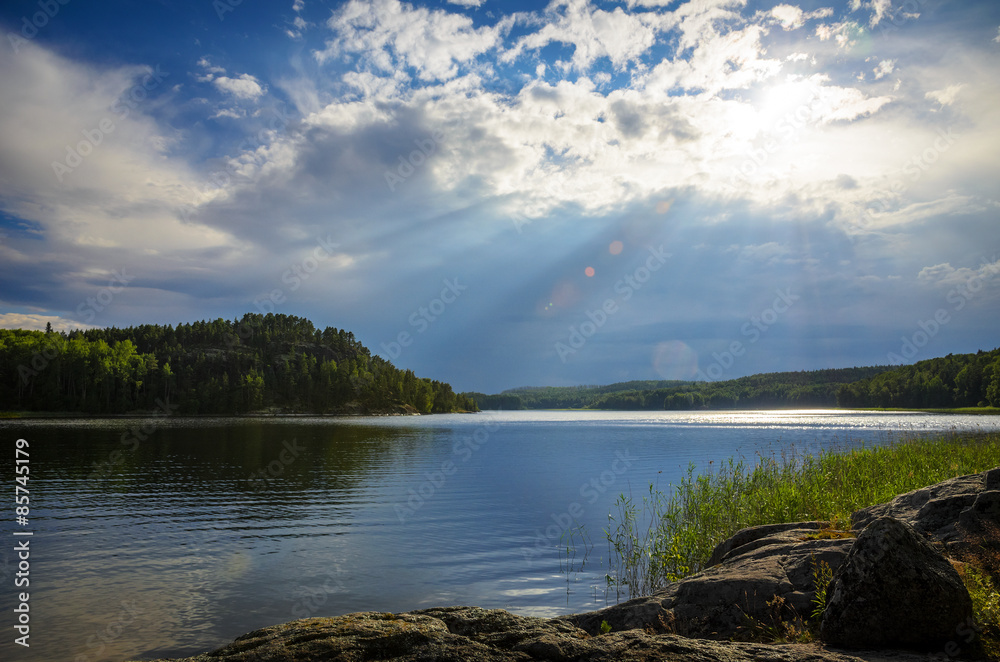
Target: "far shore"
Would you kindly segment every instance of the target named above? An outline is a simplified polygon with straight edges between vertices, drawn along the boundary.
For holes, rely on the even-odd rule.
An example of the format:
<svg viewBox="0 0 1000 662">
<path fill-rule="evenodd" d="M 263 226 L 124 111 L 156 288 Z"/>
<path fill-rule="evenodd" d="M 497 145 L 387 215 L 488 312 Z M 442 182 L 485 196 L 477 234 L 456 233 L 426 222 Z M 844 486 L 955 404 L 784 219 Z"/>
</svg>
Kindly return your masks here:
<svg viewBox="0 0 1000 662">
<path fill-rule="evenodd" d="M 966 415 L 1000 415 L 1000 407 L 934 408 L 849 408 L 827 407 L 782 407 L 781 408 L 747 409 L 649 410 L 592 409 L 588 408 L 526 409 L 509 411 L 612 412 L 655 412 L 666 411 L 689 412 L 728 412 L 751 411 L 758 412 L 813 411 L 850 412 L 903 412 Z M 419 412 L 380 411 L 374 412 L 330 413 L 288 412 L 252 412 L 240 414 L 177 414 L 176 417 L 189 418 L 333 418 L 411 416 L 428 416 L 436 414 L 420 414 Z M 141 419 L 155 417 L 163 417 L 163 413 L 151 412 L 137 412 L 109 414 L 94 414 L 78 412 L 62 412 L 0 411 L 0 420 L 65 419 Z M 459 411 L 450 413 L 468 414 L 481 412 Z"/>
</svg>

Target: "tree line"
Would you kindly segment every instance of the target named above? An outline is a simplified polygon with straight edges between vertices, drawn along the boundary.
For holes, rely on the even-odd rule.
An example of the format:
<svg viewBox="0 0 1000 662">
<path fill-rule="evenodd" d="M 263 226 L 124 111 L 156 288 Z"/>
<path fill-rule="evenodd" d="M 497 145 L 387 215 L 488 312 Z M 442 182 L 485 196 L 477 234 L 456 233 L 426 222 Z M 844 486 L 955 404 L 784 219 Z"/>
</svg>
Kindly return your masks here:
<svg viewBox="0 0 1000 662">
<path fill-rule="evenodd" d="M 981 350 L 974 354 L 952 354 L 899 367 L 887 372 L 843 386 L 838 391 L 837 400 L 839 406 L 853 408 L 950 408 L 1000 406 L 1000 348 L 987 352 Z"/>
<path fill-rule="evenodd" d="M 449 384 L 415 376 L 411 370 L 400 370 L 362 345 L 350 332 L 332 327 L 319 330 L 307 319 L 286 315 L 247 314 L 240 320 L 201 321 L 176 325 L 148 325 L 63 332 L 0 329 L 0 397 L 6 409 L 104 414 L 151 411 L 170 401 L 180 414 L 239 414 L 265 411 L 289 413 L 372 413 L 406 409 L 424 414 L 476 410 L 475 400 L 454 392 Z"/>
<path fill-rule="evenodd" d="M 869 378 L 891 369 L 890 365 L 809 371 L 766 373 L 719 382 L 671 381 L 634 381 L 602 386 L 554 387 L 528 387 L 509 390 L 495 395 L 470 393 L 481 409 L 544 409 L 581 408 L 612 410 L 673 410 L 832 407 L 837 405 L 837 395 L 843 385 L 859 380 Z"/>
</svg>

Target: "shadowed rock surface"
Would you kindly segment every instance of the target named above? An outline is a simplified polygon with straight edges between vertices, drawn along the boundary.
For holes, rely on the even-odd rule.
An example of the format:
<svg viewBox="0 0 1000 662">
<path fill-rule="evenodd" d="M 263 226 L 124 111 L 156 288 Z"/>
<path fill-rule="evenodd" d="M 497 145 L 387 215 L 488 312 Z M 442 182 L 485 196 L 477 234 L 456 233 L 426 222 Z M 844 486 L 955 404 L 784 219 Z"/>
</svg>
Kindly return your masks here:
<svg viewBox="0 0 1000 662">
<path fill-rule="evenodd" d="M 829 589 L 821 629 L 822 639 L 831 644 L 848 647 L 879 647 L 900 646 L 923 649 L 942 647 L 954 637 L 957 626 L 971 621 L 973 611 L 970 596 L 953 566 L 909 525 L 891 517 L 881 517 L 870 524 L 860 533 L 846 560 L 835 573 Z"/>
<path fill-rule="evenodd" d="M 852 527 L 858 532 L 880 517 L 889 516 L 909 524 L 918 532 L 929 537 L 949 553 L 964 551 L 969 543 L 969 535 L 977 536 L 984 533 L 984 526 L 995 525 L 1000 521 L 1000 467 L 982 473 L 959 477 L 901 495 L 889 502 L 862 509 L 851 515 Z"/>
<path fill-rule="evenodd" d="M 814 645 L 774 645 L 707 641 L 635 630 L 593 636 L 562 621 L 518 616 L 501 610 L 488 610 L 472 607 L 453 607 L 400 614 L 360 613 L 332 618 L 311 618 L 259 630 L 242 636 L 224 649 L 175 662 L 317 662 L 321 661 L 450 662 L 531 662 L 535 661 L 640 662 L 663 660 L 674 662 L 889 662 L 917 662 L 921 657 L 904 654 L 883 657 L 876 653 L 839 653 Z"/>
<path fill-rule="evenodd" d="M 722 558 L 721 562 L 697 574 L 671 584 L 659 592 L 596 611 L 562 618 L 592 634 L 599 633 L 601 622 L 606 620 L 614 630 L 649 628 L 690 637 L 728 639 L 737 635 L 746 625 L 749 616 L 765 622 L 771 614 L 767 602 L 778 595 L 802 616 L 811 614 L 815 592 L 813 570 L 815 562 L 827 562 L 835 571 L 847 556 L 855 539 L 808 539 L 809 535 L 816 535 L 821 523 L 809 522 L 791 525 L 755 527 L 741 531 L 719 547 L 713 555 Z"/>
<path fill-rule="evenodd" d="M 487 661 L 584 661 L 769 662 L 915 662 L 927 659 L 928 652 L 948 659 L 939 644 L 954 635 L 958 617 L 967 614 L 968 595 L 951 566 L 936 550 L 965 549 L 970 536 L 997 519 L 1000 506 L 1000 470 L 956 478 L 900 496 L 890 502 L 856 512 L 851 518 L 860 546 L 853 537 L 825 539 L 816 536 L 827 523 L 809 522 L 760 526 L 742 530 L 715 548 L 707 569 L 652 594 L 601 610 L 551 619 L 521 617 L 502 610 L 455 607 L 391 614 L 369 612 L 296 621 L 251 632 L 218 651 L 172 662 L 348 662 Z M 815 561 L 826 561 L 836 573 L 827 602 L 835 611 L 825 616 L 824 630 L 848 652 L 832 650 L 820 644 L 770 645 L 725 641 L 742 635 L 748 616 L 763 621 L 769 617 L 767 602 L 778 595 L 803 618 L 813 612 L 815 592 L 813 570 Z M 936 577 L 951 588 L 909 595 L 906 584 L 923 584 Z M 922 607 L 924 615 L 904 626 L 874 620 L 917 610 Z M 922 654 L 888 650 L 900 646 L 924 648 Z M 609 634 L 599 634 L 604 620 L 613 628 Z M 882 585 L 896 573 L 899 586 Z M 872 631 L 896 634 L 879 638 Z"/>
</svg>

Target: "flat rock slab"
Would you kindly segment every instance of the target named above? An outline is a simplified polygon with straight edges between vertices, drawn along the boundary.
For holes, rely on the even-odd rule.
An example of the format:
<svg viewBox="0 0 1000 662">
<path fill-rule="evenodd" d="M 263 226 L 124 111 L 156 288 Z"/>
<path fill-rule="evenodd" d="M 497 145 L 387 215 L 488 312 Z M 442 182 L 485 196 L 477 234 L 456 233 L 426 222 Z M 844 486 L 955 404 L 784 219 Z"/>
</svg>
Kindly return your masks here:
<svg viewBox="0 0 1000 662">
<path fill-rule="evenodd" d="M 969 545 L 968 535 L 982 535 L 985 526 L 996 525 L 1000 506 L 1000 467 L 981 473 L 957 477 L 898 496 L 891 501 L 859 510 L 851 516 L 853 530 L 860 531 L 880 517 L 889 516 L 906 523 L 950 552 L 960 552 Z"/>
<path fill-rule="evenodd" d="M 651 662 L 660 660 L 676 662 L 914 662 L 925 659 L 914 655 L 885 653 L 835 652 L 816 645 L 772 645 L 708 641 L 635 630 L 593 636 L 562 621 L 518 616 L 505 611 L 465 607 L 456 607 L 399 614 L 360 613 L 331 618 L 304 619 L 251 632 L 218 651 L 170 662 L 364 662 L 377 660 L 385 662 L 572 662 Z"/>
</svg>

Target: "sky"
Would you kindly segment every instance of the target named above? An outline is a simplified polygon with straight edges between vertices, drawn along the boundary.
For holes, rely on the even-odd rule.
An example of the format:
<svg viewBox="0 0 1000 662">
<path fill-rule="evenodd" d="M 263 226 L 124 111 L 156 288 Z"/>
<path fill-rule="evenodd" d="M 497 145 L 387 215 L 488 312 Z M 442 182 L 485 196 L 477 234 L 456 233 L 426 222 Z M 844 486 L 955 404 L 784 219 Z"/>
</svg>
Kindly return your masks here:
<svg viewBox="0 0 1000 662">
<path fill-rule="evenodd" d="M 179 323 L 271 312 L 309 317 L 318 327 L 342 327 L 397 366 L 469 391 L 495 392 L 517 386 L 599 384 L 642 379 L 727 379 L 762 372 L 900 363 L 997 347 L 1000 300 L 1000 3 L 909 0 L 780 3 L 745 0 L 504 1 L 250 0 L 149 1 L 7 0 L 0 13 L 0 327 L 77 328 Z"/>
</svg>

